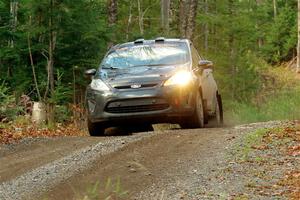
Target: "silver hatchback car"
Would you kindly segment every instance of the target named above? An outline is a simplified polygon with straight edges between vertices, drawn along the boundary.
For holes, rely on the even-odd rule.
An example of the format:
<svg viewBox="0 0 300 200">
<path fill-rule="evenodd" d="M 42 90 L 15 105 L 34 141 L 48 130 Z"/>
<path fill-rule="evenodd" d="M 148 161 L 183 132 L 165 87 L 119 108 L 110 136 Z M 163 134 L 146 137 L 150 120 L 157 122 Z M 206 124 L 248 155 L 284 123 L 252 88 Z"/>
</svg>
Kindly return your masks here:
<svg viewBox="0 0 300 200">
<path fill-rule="evenodd" d="M 222 124 L 223 120 L 222 102 L 216 82 L 213 76 L 213 63 L 202 58 L 189 40 L 185 39 L 172 39 L 158 38 L 153 40 L 145 40 L 141 39 L 131 42 L 114 46 L 107 52 L 98 69 L 90 69 L 85 72 L 86 75 L 91 77 L 91 83 L 87 86 L 86 95 L 86 101 L 88 128 L 90 135 L 95 136 L 103 135 L 106 127 L 117 126 L 148 127 L 156 123 L 177 123 L 183 128 L 202 128 L 210 119 L 214 119 L 218 125 Z"/>
</svg>

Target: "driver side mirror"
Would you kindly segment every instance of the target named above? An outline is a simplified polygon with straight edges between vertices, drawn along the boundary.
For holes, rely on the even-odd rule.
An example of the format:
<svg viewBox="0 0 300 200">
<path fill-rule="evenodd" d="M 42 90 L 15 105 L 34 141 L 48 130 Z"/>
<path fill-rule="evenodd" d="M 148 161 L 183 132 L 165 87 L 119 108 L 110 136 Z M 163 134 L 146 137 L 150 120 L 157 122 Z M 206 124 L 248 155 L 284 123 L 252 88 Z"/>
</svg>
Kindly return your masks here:
<svg viewBox="0 0 300 200">
<path fill-rule="evenodd" d="M 85 71 L 85 75 L 89 77 L 94 76 L 96 73 L 96 69 L 89 69 Z"/>
<path fill-rule="evenodd" d="M 206 60 L 200 60 L 198 64 L 198 67 L 204 69 L 212 69 L 213 67 L 214 66 L 212 61 Z"/>
</svg>

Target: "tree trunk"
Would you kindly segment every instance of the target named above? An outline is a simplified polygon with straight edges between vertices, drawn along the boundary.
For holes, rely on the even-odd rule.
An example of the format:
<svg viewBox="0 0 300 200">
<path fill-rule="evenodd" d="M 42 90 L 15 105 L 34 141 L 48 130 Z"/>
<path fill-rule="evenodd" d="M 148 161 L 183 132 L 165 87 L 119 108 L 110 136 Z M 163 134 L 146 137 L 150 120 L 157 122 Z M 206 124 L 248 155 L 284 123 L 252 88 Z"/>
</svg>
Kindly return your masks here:
<svg viewBox="0 0 300 200">
<path fill-rule="evenodd" d="M 39 89 L 36 75 L 35 68 L 34 64 L 33 59 L 31 48 L 31 43 L 30 32 L 28 31 L 27 39 L 28 47 L 29 54 L 31 66 L 32 68 L 33 77 L 36 90 L 39 102 L 41 102 L 42 99 L 40 93 Z M 29 26 L 31 26 L 31 15 L 29 18 Z"/>
<path fill-rule="evenodd" d="M 53 16 L 54 0 L 50 0 L 50 9 L 49 28 L 49 48 L 48 53 L 49 51 L 49 56 L 47 66 L 48 77 L 48 81 L 50 92 L 51 97 L 53 96 L 55 91 L 54 76 L 54 53 L 56 42 L 56 32 L 54 31 L 53 20 Z M 53 102 L 49 104 L 49 116 L 48 120 L 50 124 L 55 122 L 54 115 L 54 106 Z"/>
<path fill-rule="evenodd" d="M 50 90 L 51 96 L 54 92 L 54 58 L 54 54 L 56 39 L 56 34 L 54 30 L 53 23 L 53 10 L 54 4 L 53 0 L 50 0 L 50 13 L 49 28 L 50 32 L 49 33 L 49 59 L 48 68 L 49 78 L 50 86 Z"/>
<path fill-rule="evenodd" d="M 208 50 L 208 43 L 209 31 L 208 22 L 205 22 L 204 27 L 204 47 L 206 53 Z M 205 12 L 206 16 L 208 13 L 208 0 L 204 0 Z"/>
<path fill-rule="evenodd" d="M 141 0 L 137 0 L 138 4 L 138 13 L 139 17 L 138 15 L 139 19 L 139 24 L 140 34 L 143 35 L 144 34 L 144 30 L 143 25 L 144 27 L 143 20 L 143 12 L 141 6 Z"/>
<path fill-rule="evenodd" d="M 262 49 L 260 48 L 262 47 L 264 43 L 264 39 L 262 35 L 261 37 L 262 34 L 258 34 L 260 35 L 257 40 L 257 45 L 258 49 Z M 258 20 L 257 19 L 255 26 L 255 27 L 257 31 L 261 31 L 261 28 L 258 22 L 260 21 Z M 256 6 L 259 7 L 262 5 L 263 1 L 261 0 L 256 0 Z"/>
<path fill-rule="evenodd" d="M 117 20 L 117 12 L 118 12 L 117 8 L 118 8 L 117 4 L 117 0 L 108 0 L 108 25 L 110 26 L 114 26 L 116 24 Z"/>
<path fill-rule="evenodd" d="M 108 13 L 108 26 L 111 28 L 115 26 L 117 22 L 118 7 L 117 0 L 108 0 L 108 7 L 107 5 Z M 110 47 L 115 43 L 116 37 L 115 31 L 112 31 L 112 36 L 110 42 L 108 43 L 108 47 Z"/>
<path fill-rule="evenodd" d="M 161 0 L 161 23 L 164 33 L 168 35 L 169 31 L 169 16 L 170 4 L 170 0 Z"/>
<path fill-rule="evenodd" d="M 72 68 L 73 74 L 73 106 L 75 107 L 77 106 L 76 95 L 76 72 L 75 72 L 78 67 L 77 66 L 73 66 L 73 70 Z M 77 121 L 76 118 L 77 120 L 77 115 L 78 115 L 75 109 L 73 109 L 73 120 L 76 125 L 77 125 Z"/>
<path fill-rule="evenodd" d="M 274 20 L 277 16 L 277 0 L 273 0 L 273 6 Z"/>
<path fill-rule="evenodd" d="M 182 38 L 186 38 L 186 33 L 187 19 L 187 15 L 188 9 L 187 11 L 188 5 L 188 0 L 180 0 L 179 5 L 179 25 L 180 23 L 179 27 L 180 35 Z"/>
<path fill-rule="evenodd" d="M 11 0 L 10 3 L 10 21 L 9 23 L 10 27 L 10 31 L 13 33 L 15 33 L 17 27 L 18 19 L 18 1 L 16 0 Z M 8 43 L 8 47 L 13 48 L 14 48 L 15 44 L 14 43 L 14 35 L 13 35 L 9 38 Z M 12 76 L 12 66 L 13 65 L 9 64 L 7 70 L 7 76 L 10 77 Z"/>
<path fill-rule="evenodd" d="M 186 38 L 191 40 L 195 29 L 195 24 L 197 12 L 198 2 L 198 0 L 190 0 L 189 11 L 189 13 L 187 17 L 188 17 L 187 19 L 186 34 Z"/>
<path fill-rule="evenodd" d="M 129 35 L 130 27 L 132 20 L 132 1 L 128 2 L 130 3 L 129 10 L 128 19 L 126 33 L 126 40 L 129 40 Z"/>
<path fill-rule="evenodd" d="M 16 0 L 11 0 L 10 3 L 10 18 L 11 16 L 10 23 L 10 27 L 12 32 L 14 33 L 16 30 L 17 25 L 18 21 L 18 1 Z M 13 35 L 9 41 L 9 45 L 12 49 L 14 46 L 14 40 Z"/>
<path fill-rule="evenodd" d="M 298 0 L 298 38 L 297 53 L 297 73 L 300 73 L 300 0 Z"/>
<path fill-rule="evenodd" d="M 228 43 L 229 47 L 229 60 L 231 68 L 231 75 L 233 78 L 232 84 L 231 87 L 231 95 L 233 99 L 235 98 L 236 94 L 236 82 L 235 84 L 236 76 L 236 70 L 235 55 L 235 51 L 234 42 L 235 40 L 233 32 L 230 32 L 229 35 L 229 39 Z M 233 19 L 232 19 L 234 16 L 234 7 L 233 9 L 234 0 L 228 0 L 228 7 L 230 18 L 230 27 L 233 27 Z"/>
</svg>

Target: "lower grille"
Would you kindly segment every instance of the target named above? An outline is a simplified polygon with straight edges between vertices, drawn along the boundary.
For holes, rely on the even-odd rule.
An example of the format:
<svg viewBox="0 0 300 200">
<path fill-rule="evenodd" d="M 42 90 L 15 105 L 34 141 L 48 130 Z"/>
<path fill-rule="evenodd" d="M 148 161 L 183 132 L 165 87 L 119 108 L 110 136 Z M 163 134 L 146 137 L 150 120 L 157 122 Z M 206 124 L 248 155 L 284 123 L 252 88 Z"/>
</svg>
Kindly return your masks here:
<svg viewBox="0 0 300 200">
<path fill-rule="evenodd" d="M 156 105 L 146 105 L 134 106 L 116 107 L 107 108 L 106 111 L 106 112 L 113 113 L 129 113 L 142 112 L 157 111 L 166 109 L 170 106 L 167 104 L 160 104 Z"/>
<path fill-rule="evenodd" d="M 126 85 L 122 86 L 115 86 L 113 87 L 120 90 L 125 89 L 133 89 L 132 86 L 133 85 Z M 156 84 L 142 84 L 141 83 L 140 88 L 149 88 L 157 86 L 159 84 L 154 83 Z"/>
<path fill-rule="evenodd" d="M 143 112 L 156 111 L 163 110 L 169 108 L 169 104 L 163 99 L 155 99 L 149 98 L 151 99 L 138 99 L 119 101 L 111 102 L 106 106 L 105 111 L 109 113 L 128 113 Z"/>
</svg>

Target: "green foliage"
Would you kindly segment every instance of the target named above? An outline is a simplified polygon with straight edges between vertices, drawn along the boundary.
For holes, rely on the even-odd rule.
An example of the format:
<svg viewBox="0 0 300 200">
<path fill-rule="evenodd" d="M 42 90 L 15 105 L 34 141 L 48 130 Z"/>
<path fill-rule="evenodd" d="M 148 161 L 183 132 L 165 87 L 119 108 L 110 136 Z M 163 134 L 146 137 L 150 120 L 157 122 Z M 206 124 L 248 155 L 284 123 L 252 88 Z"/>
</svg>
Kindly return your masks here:
<svg viewBox="0 0 300 200">
<path fill-rule="evenodd" d="M 102 199 L 106 200 L 115 199 L 127 199 L 128 197 L 128 191 L 125 191 L 121 186 L 121 182 L 119 177 L 116 181 L 114 181 L 110 178 L 108 178 L 105 185 L 102 186 L 99 181 L 98 181 L 87 189 L 86 193 L 83 198 L 79 198 L 79 199 L 88 200 L 95 200 Z"/>
<path fill-rule="evenodd" d="M 71 101 L 83 105 L 84 88 L 88 81 L 83 75 L 84 70 L 90 68 L 97 68 L 101 59 L 106 52 L 109 44 L 129 41 L 138 38 L 154 38 L 159 36 L 172 37 L 180 37 L 179 28 L 179 1 L 171 1 L 170 16 L 170 30 L 167 34 L 162 31 L 160 15 L 161 0 L 141 0 L 139 5 L 136 0 L 118 1 L 117 23 L 110 27 L 107 22 L 107 0 L 88 1 L 84 0 L 63 0 L 54 0 L 50 10 L 50 0 L 30 0 L 18 1 L 17 25 L 13 25 L 10 10 L 10 1 L 0 0 L 0 78 L 8 84 L 4 86 L 14 92 L 14 97 L 10 96 L 11 100 L 23 94 L 29 94 L 33 100 L 38 100 L 37 93 L 33 80 L 32 68 L 29 56 L 29 41 L 39 89 L 44 101 L 57 106 L 56 112 L 58 121 L 65 121 L 70 114 L 66 107 Z M 291 110 L 290 106 L 297 106 L 298 95 L 297 97 L 292 90 L 276 94 L 278 98 L 270 97 L 270 101 L 259 105 L 253 100 L 261 90 L 264 83 L 260 74 L 263 69 L 271 67 L 265 62 L 276 64 L 294 57 L 297 40 L 297 0 L 277 0 L 278 16 L 274 17 L 273 0 L 257 1 L 230 1 L 216 0 L 214 1 L 199 1 L 194 37 L 193 42 L 202 55 L 215 62 L 215 75 L 221 92 L 227 103 L 224 110 L 229 110 L 229 115 L 241 122 L 272 119 L 296 118 L 300 115 Z M 54 92 L 44 95 L 47 90 L 47 62 L 49 58 L 49 32 L 55 32 L 54 65 L 54 71 L 55 87 Z M 276 104 L 280 104 L 281 111 L 272 108 L 279 108 Z M 50 18 L 53 25 L 49 27 Z"/>
<path fill-rule="evenodd" d="M 50 104 L 58 105 L 56 104 L 61 105 L 66 104 L 71 101 L 72 90 L 70 86 L 66 86 L 62 84 L 63 77 L 63 73 L 60 73 L 58 69 L 57 71 L 57 76 L 56 87 L 54 91 L 51 95 L 48 101 Z"/>
<path fill-rule="evenodd" d="M 56 122 L 59 123 L 65 123 L 70 121 L 72 114 L 71 110 L 67 107 L 69 106 L 63 105 L 57 105 L 56 107 L 55 105 L 54 112 L 54 117 Z"/>
<path fill-rule="evenodd" d="M 17 106 L 16 105 L 15 99 L 14 96 L 9 94 L 9 90 L 7 86 L 6 87 L 5 82 L 3 82 L 0 86 L 0 122 L 2 118 L 7 118 L 7 120 L 13 120 L 17 115 L 19 113 L 23 110 Z"/>
<path fill-rule="evenodd" d="M 263 52 L 266 59 L 267 60 L 274 63 L 277 63 L 281 61 L 290 59 L 294 56 L 293 54 L 296 46 L 297 40 L 297 14 L 294 10 L 296 9 L 288 6 L 284 6 L 279 14 L 275 19 L 274 23 L 271 25 L 266 38 L 266 44 L 264 47 Z"/>
<path fill-rule="evenodd" d="M 105 1 L 91 1 L 79 0 L 75 2 L 70 0 L 62 1 L 54 0 L 54 7 L 52 13 L 49 12 L 49 0 L 27 0 L 25 1 L 19 1 L 18 18 L 18 26 L 14 31 L 10 25 L 10 5 L 8 1 L 2 2 L 0 6 L 0 73 L 5 75 L 2 79 L 6 80 L 8 86 L 13 88 L 17 94 L 24 93 L 26 94 L 31 93 L 33 98 L 37 99 L 36 92 L 32 93 L 34 89 L 32 78 L 33 77 L 30 63 L 27 38 L 30 37 L 33 60 L 36 70 L 39 85 L 43 94 L 46 90 L 47 74 L 46 68 L 49 57 L 48 47 L 49 43 L 49 23 L 50 17 L 52 17 L 54 30 L 56 39 L 55 52 L 55 68 L 64 73 L 64 79 L 60 81 L 62 85 L 68 85 L 73 80 L 72 73 L 72 69 L 75 65 L 79 67 L 80 72 L 87 68 L 95 68 L 98 64 L 100 60 L 100 55 L 104 54 L 106 50 L 106 44 L 108 40 L 106 36 L 107 30 L 105 23 Z M 84 77 L 79 75 L 76 83 L 80 86 L 85 84 Z M 8 45 L 9 41 L 13 41 L 14 46 Z M 58 77 L 59 73 L 54 75 Z"/>
</svg>

